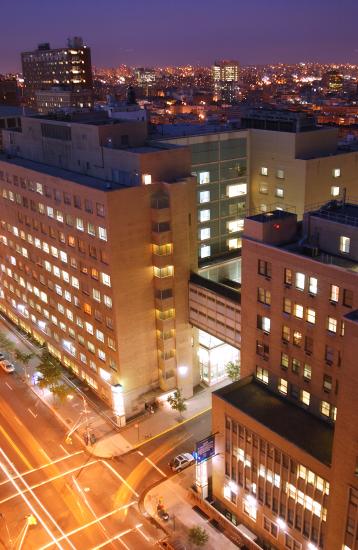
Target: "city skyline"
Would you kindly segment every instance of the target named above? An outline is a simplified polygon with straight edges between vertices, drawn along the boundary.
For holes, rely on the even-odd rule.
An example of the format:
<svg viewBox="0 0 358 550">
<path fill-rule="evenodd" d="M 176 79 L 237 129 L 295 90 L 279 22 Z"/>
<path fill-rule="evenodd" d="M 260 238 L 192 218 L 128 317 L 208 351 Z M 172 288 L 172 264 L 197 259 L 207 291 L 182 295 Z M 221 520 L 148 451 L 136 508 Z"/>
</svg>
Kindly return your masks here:
<svg viewBox="0 0 358 550">
<path fill-rule="evenodd" d="M 149 7 L 142 1 L 134 5 L 124 0 L 120 6 L 112 0 L 104 0 L 100 12 L 93 0 L 85 3 L 81 0 L 74 6 L 66 0 L 62 3 L 62 12 L 57 14 L 54 22 L 53 7 L 40 5 L 39 0 L 34 0 L 30 9 L 25 3 L 20 13 L 12 3 L 3 8 L 3 18 L 12 21 L 16 21 L 15 28 L 10 25 L 4 29 L 0 41 L 0 72 L 20 71 L 20 52 L 34 50 L 39 42 L 50 42 L 52 47 L 60 47 L 64 45 L 68 36 L 81 35 L 92 50 L 93 64 L 99 66 L 115 66 L 126 64 L 130 66 L 209 65 L 217 58 L 237 58 L 243 65 L 274 63 L 295 63 L 303 61 L 315 61 L 323 63 L 358 63 L 358 45 L 354 25 L 354 14 L 358 15 L 358 5 L 352 0 L 343 0 L 339 6 L 335 0 L 326 1 L 323 13 L 318 1 L 313 7 L 307 0 L 287 6 L 283 0 L 276 0 L 269 5 L 261 0 L 239 6 L 232 0 L 223 0 L 219 15 L 213 2 L 205 2 L 205 12 L 199 2 L 193 6 L 186 0 L 182 2 L 180 10 L 168 9 L 163 0 L 159 0 Z M 68 17 L 69 9 L 72 15 L 70 21 Z M 14 44 L 14 29 L 17 37 Z"/>
</svg>

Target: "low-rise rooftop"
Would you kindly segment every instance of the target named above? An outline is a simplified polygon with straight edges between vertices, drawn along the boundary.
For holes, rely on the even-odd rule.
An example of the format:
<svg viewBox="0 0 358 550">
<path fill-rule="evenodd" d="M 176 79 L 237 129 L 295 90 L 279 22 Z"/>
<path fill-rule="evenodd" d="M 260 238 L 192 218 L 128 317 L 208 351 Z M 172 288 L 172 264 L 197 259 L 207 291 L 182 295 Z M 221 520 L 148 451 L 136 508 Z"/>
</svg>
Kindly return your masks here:
<svg viewBox="0 0 358 550">
<path fill-rule="evenodd" d="M 128 188 L 128 185 L 120 184 L 112 181 L 108 181 L 67 170 L 18 157 L 13 157 L 9 158 L 9 156 L 4 154 L 0 154 L 0 160 L 12 165 L 21 167 L 50 176 L 58 178 L 99 190 L 106 191 L 112 191 L 118 189 Z"/>
<path fill-rule="evenodd" d="M 331 465 L 334 428 L 326 422 L 314 416 L 302 408 L 271 392 L 251 376 L 212 392 L 218 397 L 241 411 L 283 438 L 306 452 L 321 462 L 327 465 Z"/>
</svg>

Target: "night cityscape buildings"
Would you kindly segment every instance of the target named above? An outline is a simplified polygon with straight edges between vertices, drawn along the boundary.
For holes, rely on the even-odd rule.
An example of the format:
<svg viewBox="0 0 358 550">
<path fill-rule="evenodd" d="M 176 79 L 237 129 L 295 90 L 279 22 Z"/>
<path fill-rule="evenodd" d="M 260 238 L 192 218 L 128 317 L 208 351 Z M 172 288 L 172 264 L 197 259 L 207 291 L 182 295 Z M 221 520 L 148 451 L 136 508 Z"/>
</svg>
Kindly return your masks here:
<svg viewBox="0 0 358 550">
<path fill-rule="evenodd" d="M 197 5 L 174 12 L 167 6 L 157 15 L 157 6 L 142 6 L 134 34 L 127 35 L 133 24 L 123 4 L 115 40 L 110 37 L 116 17 L 107 9 L 98 9 L 94 20 L 89 2 L 79 20 L 88 42 L 75 35 L 64 47 L 51 48 L 46 41 L 30 52 L 27 45 L 37 43 L 36 24 L 27 19 L 27 42 L 19 32 L 17 45 L 23 72 L 9 71 L 7 52 L 0 81 L 0 545 L 9 550 L 59 548 L 94 550 L 108 547 L 182 549 L 195 547 L 259 550 L 358 550 L 357 383 L 355 351 L 357 342 L 358 142 L 358 66 L 347 52 L 347 63 L 326 61 L 343 59 L 338 13 L 335 28 L 320 24 L 315 35 L 323 52 L 305 52 L 316 7 L 311 5 L 309 18 L 300 26 L 303 5 L 291 20 L 297 24 L 288 31 L 276 12 L 275 37 L 271 34 L 271 13 L 263 6 L 238 29 L 238 15 L 215 6 L 216 24 L 210 26 L 211 6 L 200 12 L 200 28 L 207 29 L 198 40 Z M 245 63 L 265 35 L 266 53 L 279 44 L 284 60 L 295 40 L 296 27 L 300 29 L 300 55 L 291 59 L 318 59 L 322 62 L 267 63 L 271 56 L 262 51 L 263 64 Z M 86 28 L 86 16 L 103 30 L 100 48 L 93 28 Z M 65 1 L 57 22 L 65 11 L 75 24 L 78 3 L 65 10 Z M 47 25 L 47 39 L 62 44 L 61 38 Z M 149 56 L 160 44 L 164 64 Z M 176 64 L 175 49 L 180 46 L 183 64 Z M 235 25 L 235 48 L 230 47 L 231 25 Z M 348 47 L 351 21 L 345 21 Z M 242 22 L 252 7 L 242 7 Z M 253 23 L 252 38 L 243 38 Z M 223 33 L 220 11 L 226 15 Z"/>
</svg>

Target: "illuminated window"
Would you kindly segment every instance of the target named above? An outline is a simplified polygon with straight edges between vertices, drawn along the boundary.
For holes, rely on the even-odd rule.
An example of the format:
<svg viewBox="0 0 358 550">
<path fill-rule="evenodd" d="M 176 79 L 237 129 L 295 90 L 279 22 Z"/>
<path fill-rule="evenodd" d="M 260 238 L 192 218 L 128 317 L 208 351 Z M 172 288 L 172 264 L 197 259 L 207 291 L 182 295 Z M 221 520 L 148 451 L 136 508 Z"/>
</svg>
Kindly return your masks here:
<svg viewBox="0 0 358 550">
<path fill-rule="evenodd" d="M 174 271 L 174 267 L 170 265 L 162 268 L 154 267 L 154 276 L 160 278 L 170 277 L 173 276 Z"/>
<path fill-rule="evenodd" d="M 240 247 L 241 243 L 241 239 L 237 238 L 227 239 L 227 243 L 229 250 L 239 249 L 238 248 Z"/>
<path fill-rule="evenodd" d="M 293 344 L 299 347 L 301 346 L 302 342 L 302 333 L 296 330 L 293 333 Z"/>
<path fill-rule="evenodd" d="M 287 268 L 285 268 L 284 273 L 284 283 L 287 285 L 292 285 L 293 281 L 293 277 L 292 270 Z"/>
<path fill-rule="evenodd" d="M 210 172 L 206 171 L 202 171 L 204 172 L 199 172 L 198 177 L 199 184 L 206 184 L 210 183 Z"/>
<path fill-rule="evenodd" d="M 260 169 L 260 174 L 263 176 L 268 176 L 268 168 L 264 166 L 263 165 Z"/>
<path fill-rule="evenodd" d="M 267 212 L 267 205 L 263 203 L 259 205 L 261 206 L 259 207 L 261 212 Z"/>
<path fill-rule="evenodd" d="M 266 384 L 268 384 L 269 378 L 268 374 L 268 370 L 262 368 L 258 366 L 256 368 L 256 377 L 261 381 Z"/>
<path fill-rule="evenodd" d="M 243 503 L 243 507 L 244 513 L 250 517 L 253 521 L 256 521 L 257 513 L 257 509 L 256 504 L 247 497 L 244 501 Z"/>
<path fill-rule="evenodd" d="M 209 245 L 205 245 L 200 247 L 200 258 L 205 258 L 210 256 L 211 252 L 211 247 Z"/>
<path fill-rule="evenodd" d="M 305 363 L 304 366 L 304 370 L 303 375 L 304 379 L 309 380 L 311 380 L 312 371 L 311 366 Z"/>
<path fill-rule="evenodd" d="M 330 415 L 330 405 L 329 403 L 325 401 L 321 401 L 321 403 L 320 410 L 322 415 L 329 417 Z"/>
<path fill-rule="evenodd" d="M 305 275 L 302 273 L 298 272 L 296 273 L 295 284 L 296 288 L 300 290 L 304 290 L 305 286 Z"/>
<path fill-rule="evenodd" d="M 106 307 L 111 308 L 112 308 L 112 300 L 109 296 L 105 295 L 103 297 L 103 301 Z"/>
<path fill-rule="evenodd" d="M 285 313 L 290 314 L 292 310 L 292 303 L 290 299 L 288 298 L 284 298 L 283 307 L 284 314 Z"/>
<path fill-rule="evenodd" d="M 210 201 L 210 191 L 201 191 L 199 195 L 200 204 L 201 203 L 205 203 Z"/>
<path fill-rule="evenodd" d="M 310 402 L 310 393 L 304 390 L 302 390 L 301 393 L 301 402 L 306 405 L 309 406 Z"/>
<path fill-rule="evenodd" d="M 303 306 L 299 304 L 294 304 L 294 315 L 298 318 L 302 319 L 303 317 Z"/>
<path fill-rule="evenodd" d="M 284 190 L 281 188 L 276 188 L 275 195 L 277 197 L 283 198 L 284 196 Z"/>
<path fill-rule="evenodd" d="M 98 235 L 99 239 L 106 241 L 107 241 L 107 231 L 106 229 L 102 227 L 98 227 Z"/>
<path fill-rule="evenodd" d="M 229 233 L 235 232 L 242 231 L 244 227 L 244 219 L 235 219 L 237 220 L 232 220 L 228 222 L 227 223 L 227 228 Z"/>
<path fill-rule="evenodd" d="M 289 356 L 285 353 L 281 353 L 281 366 L 283 369 L 287 369 L 289 364 Z"/>
<path fill-rule="evenodd" d="M 87 230 L 88 234 L 94 236 L 96 235 L 95 228 L 94 224 L 90 222 L 88 222 L 87 226 Z"/>
<path fill-rule="evenodd" d="M 94 333 L 93 325 L 91 323 L 87 322 L 85 322 L 85 327 L 87 332 L 93 335 Z"/>
<path fill-rule="evenodd" d="M 337 178 L 341 176 L 341 172 L 340 168 L 336 168 L 332 170 L 332 176 L 335 178 Z"/>
<path fill-rule="evenodd" d="M 316 314 L 314 309 L 312 308 L 307 308 L 306 313 L 306 318 L 307 322 L 312 323 L 310 324 L 315 324 L 316 320 Z"/>
<path fill-rule="evenodd" d="M 226 188 L 226 193 L 228 197 L 235 197 L 245 195 L 247 194 L 247 185 L 246 183 L 242 183 L 240 184 L 236 184 L 228 185 Z"/>
<path fill-rule="evenodd" d="M 338 186 L 331 186 L 331 196 L 335 197 L 339 196 L 340 192 L 340 187 Z"/>
<path fill-rule="evenodd" d="M 345 253 L 349 253 L 350 251 L 350 238 L 345 236 L 341 236 L 340 239 L 340 246 L 339 248 L 341 252 Z"/>
<path fill-rule="evenodd" d="M 142 177 L 142 181 L 144 185 L 150 185 L 152 182 L 152 176 L 149 174 L 143 174 Z"/>
<path fill-rule="evenodd" d="M 339 300 L 339 287 L 336 285 L 331 285 L 330 288 L 330 300 L 333 302 L 338 302 Z"/>
<path fill-rule="evenodd" d="M 264 316 L 258 315 L 257 318 L 257 328 L 267 333 L 270 333 L 270 327 L 271 321 L 270 323 L 270 318 Z"/>
<path fill-rule="evenodd" d="M 105 273 L 101 272 L 101 280 L 103 284 L 109 287 L 111 287 L 111 280 L 109 275 Z"/>
<path fill-rule="evenodd" d="M 81 231 L 84 231 L 84 223 L 83 219 L 79 218 L 76 218 L 76 228 Z"/>
<path fill-rule="evenodd" d="M 287 380 L 283 379 L 284 378 L 279 378 L 278 387 L 278 391 L 283 394 L 287 395 L 288 388 L 288 384 Z"/>
<path fill-rule="evenodd" d="M 336 333 L 337 331 L 337 319 L 336 319 L 332 317 L 328 317 L 327 322 L 327 330 L 333 333 Z"/>
<path fill-rule="evenodd" d="M 313 277 L 309 277 L 309 293 L 315 295 L 317 294 L 318 290 L 318 282 L 317 278 Z"/>
<path fill-rule="evenodd" d="M 210 220 L 210 210 L 208 209 L 206 210 L 201 210 L 199 213 L 199 221 L 201 222 L 205 222 Z"/>
<path fill-rule="evenodd" d="M 285 342 L 289 342 L 290 340 L 290 327 L 284 325 L 282 328 L 282 340 Z"/>
<path fill-rule="evenodd" d="M 85 303 L 84 306 L 84 312 L 89 315 L 91 315 L 92 311 L 91 305 L 87 303 Z"/>
<path fill-rule="evenodd" d="M 205 240 L 210 238 L 211 231 L 210 228 L 202 228 L 199 233 L 200 235 L 200 240 Z"/>
</svg>

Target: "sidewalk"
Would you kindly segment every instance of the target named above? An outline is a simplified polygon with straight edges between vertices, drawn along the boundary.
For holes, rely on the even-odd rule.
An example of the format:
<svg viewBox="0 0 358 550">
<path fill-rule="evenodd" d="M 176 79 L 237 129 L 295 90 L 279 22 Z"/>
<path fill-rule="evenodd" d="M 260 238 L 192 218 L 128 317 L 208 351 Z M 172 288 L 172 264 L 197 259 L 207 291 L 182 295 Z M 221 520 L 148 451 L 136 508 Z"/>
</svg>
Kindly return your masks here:
<svg viewBox="0 0 358 550">
<path fill-rule="evenodd" d="M 68 433 L 78 421 L 82 413 L 83 418 L 84 403 L 86 403 L 89 430 L 96 438 L 96 444 L 87 446 L 87 450 L 91 453 L 102 458 L 108 458 L 124 454 L 135 448 L 144 442 L 149 441 L 158 435 L 170 430 L 211 408 L 211 394 L 213 390 L 228 383 L 225 381 L 211 388 L 200 389 L 192 398 L 186 400 L 187 409 L 183 414 L 180 421 L 178 412 L 172 410 L 167 402 L 163 402 L 162 406 L 153 414 L 147 412 L 121 429 L 115 425 L 109 407 L 78 379 L 71 380 L 68 372 L 64 369 L 63 381 L 74 389 L 72 393 L 63 403 L 55 403 L 52 394 L 47 390 L 41 390 L 32 379 L 39 359 L 35 358 L 30 361 L 28 369 L 28 384 L 30 389 L 49 407 L 60 422 L 65 425 Z M 18 349 L 22 351 L 38 353 L 39 348 L 31 342 L 5 319 L 0 316 L 0 331 L 8 336 Z M 84 444 L 84 434 L 86 430 L 86 421 L 72 434 Z M 17 372 L 25 378 L 25 372 L 21 363 L 11 360 L 15 364 Z"/>
<path fill-rule="evenodd" d="M 191 466 L 180 473 L 162 482 L 147 493 L 144 499 L 143 505 L 146 513 L 157 521 L 169 534 L 169 538 L 181 540 L 188 548 L 188 533 L 190 528 L 198 526 L 204 528 L 209 537 L 207 542 L 203 548 L 205 550 L 216 550 L 224 548 L 227 550 L 237 550 L 238 546 L 229 540 L 224 534 L 213 527 L 209 522 L 209 518 L 196 512 L 193 508 L 193 504 L 189 499 L 189 495 L 188 490 L 194 481 L 195 473 L 195 466 Z M 158 502 L 162 502 L 169 515 L 169 520 L 165 522 L 159 519 L 156 513 Z"/>
</svg>

